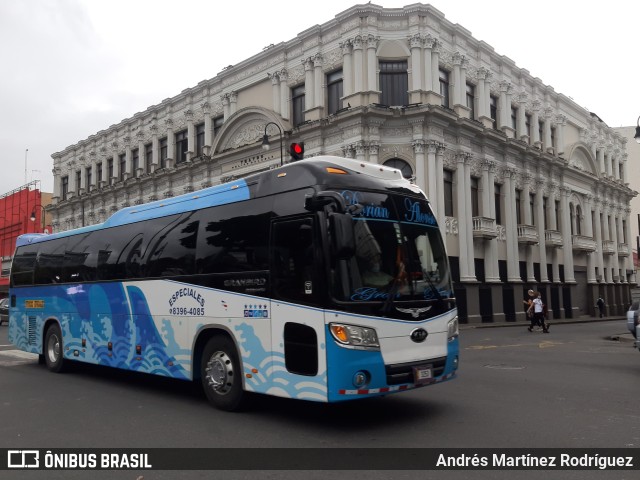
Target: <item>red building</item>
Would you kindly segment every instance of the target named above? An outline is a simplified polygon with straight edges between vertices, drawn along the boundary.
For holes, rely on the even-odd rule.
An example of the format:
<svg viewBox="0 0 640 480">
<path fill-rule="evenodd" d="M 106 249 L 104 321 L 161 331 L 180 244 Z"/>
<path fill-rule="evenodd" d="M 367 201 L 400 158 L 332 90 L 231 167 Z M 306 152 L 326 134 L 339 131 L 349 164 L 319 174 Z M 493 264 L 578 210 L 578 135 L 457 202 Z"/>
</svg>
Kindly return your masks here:
<svg viewBox="0 0 640 480">
<path fill-rule="evenodd" d="M 0 277 L 0 297 L 6 297 L 8 292 L 10 270 L 17 237 L 27 233 L 47 233 L 51 231 L 45 211 L 45 207 L 51 203 L 51 193 L 42 193 L 40 189 L 40 181 L 36 180 L 15 189 L 0 196 L 0 256 L 2 260 L 2 269 Z"/>
</svg>

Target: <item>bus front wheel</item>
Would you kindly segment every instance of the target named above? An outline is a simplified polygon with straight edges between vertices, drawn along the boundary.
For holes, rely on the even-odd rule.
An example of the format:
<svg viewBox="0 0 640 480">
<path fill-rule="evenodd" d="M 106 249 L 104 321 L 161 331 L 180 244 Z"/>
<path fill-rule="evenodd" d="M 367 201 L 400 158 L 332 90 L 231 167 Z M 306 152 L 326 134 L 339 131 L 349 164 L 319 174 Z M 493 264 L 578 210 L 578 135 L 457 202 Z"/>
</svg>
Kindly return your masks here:
<svg viewBox="0 0 640 480">
<path fill-rule="evenodd" d="M 203 389 L 208 400 L 216 407 L 222 410 L 231 411 L 240 410 L 243 406 L 246 395 L 243 389 L 240 366 L 236 349 L 232 341 L 227 337 L 218 335 L 211 338 L 206 345 L 201 362 L 201 377 Z"/>
<path fill-rule="evenodd" d="M 65 361 L 63 357 L 63 341 L 60 328 L 57 324 L 53 324 L 46 330 L 44 345 L 44 362 L 47 368 L 52 372 L 59 373 L 63 371 L 65 366 Z"/>
</svg>

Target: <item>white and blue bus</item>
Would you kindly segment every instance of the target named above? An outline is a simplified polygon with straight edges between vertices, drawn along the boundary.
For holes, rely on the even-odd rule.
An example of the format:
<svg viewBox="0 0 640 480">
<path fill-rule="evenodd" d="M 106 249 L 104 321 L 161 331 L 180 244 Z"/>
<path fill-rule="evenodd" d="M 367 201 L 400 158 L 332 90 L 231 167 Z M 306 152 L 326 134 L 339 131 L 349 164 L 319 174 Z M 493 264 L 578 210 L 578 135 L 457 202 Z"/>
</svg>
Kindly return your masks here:
<svg viewBox="0 0 640 480">
<path fill-rule="evenodd" d="M 315 157 L 192 193 L 122 209 L 100 224 L 48 235 L 30 234 L 19 237 L 11 271 L 9 338 L 20 349 L 38 354 L 49 370 L 60 373 L 71 360 L 201 382 L 209 402 L 221 409 L 238 410 L 249 392 L 316 401 L 333 402 L 389 394 L 454 378 L 458 365 L 458 320 L 447 255 L 436 219 L 424 194 L 393 168 L 337 157 Z"/>
</svg>

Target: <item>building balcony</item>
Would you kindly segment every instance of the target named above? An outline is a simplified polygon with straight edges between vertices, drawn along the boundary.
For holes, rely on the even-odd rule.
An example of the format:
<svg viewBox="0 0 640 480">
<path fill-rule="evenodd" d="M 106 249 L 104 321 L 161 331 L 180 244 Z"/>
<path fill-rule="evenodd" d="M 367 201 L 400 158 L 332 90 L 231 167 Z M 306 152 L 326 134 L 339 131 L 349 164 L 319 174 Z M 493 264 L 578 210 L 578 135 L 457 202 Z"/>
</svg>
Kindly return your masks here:
<svg viewBox="0 0 640 480">
<path fill-rule="evenodd" d="M 495 220 L 496 219 L 484 217 L 472 217 L 473 233 L 473 237 L 476 238 L 491 239 L 496 238 L 498 234 L 496 229 Z"/>
<path fill-rule="evenodd" d="M 590 252 L 594 252 L 596 249 L 596 242 L 593 238 L 580 235 L 572 235 L 572 247 L 574 251 Z"/>
<path fill-rule="evenodd" d="M 535 226 L 531 225 L 517 225 L 518 238 L 518 242 L 524 244 L 535 244 L 539 243 L 539 238 L 538 233 Z"/>
<path fill-rule="evenodd" d="M 563 240 L 561 232 L 554 230 L 545 230 L 545 242 L 546 246 L 559 247 L 563 247 Z"/>
<path fill-rule="evenodd" d="M 630 250 L 628 245 L 626 244 L 618 244 L 618 256 L 623 257 L 628 257 L 630 254 Z"/>
<path fill-rule="evenodd" d="M 615 253 L 614 242 L 610 240 L 606 240 L 602 241 L 602 253 L 605 255 L 612 255 Z"/>
</svg>

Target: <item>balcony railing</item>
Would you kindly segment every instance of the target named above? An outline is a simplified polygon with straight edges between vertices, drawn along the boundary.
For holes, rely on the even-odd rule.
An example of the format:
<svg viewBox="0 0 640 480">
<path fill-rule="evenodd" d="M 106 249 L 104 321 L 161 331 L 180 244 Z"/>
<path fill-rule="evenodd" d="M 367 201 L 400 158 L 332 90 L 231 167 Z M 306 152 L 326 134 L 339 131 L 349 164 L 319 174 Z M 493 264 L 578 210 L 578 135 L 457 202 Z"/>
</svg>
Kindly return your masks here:
<svg viewBox="0 0 640 480">
<path fill-rule="evenodd" d="M 563 247 L 563 240 L 561 232 L 554 230 L 545 230 L 545 242 L 546 246 Z"/>
<path fill-rule="evenodd" d="M 626 244 L 618 244 L 618 256 L 623 257 L 628 257 L 630 254 L 630 250 L 628 245 Z"/>
<path fill-rule="evenodd" d="M 602 251 L 604 255 L 613 255 L 615 252 L 614 246 L 614 242 L 611 240 L 604 240 L 602 243 Z"/>
<path fill-rule="evenodd" d="M 596 242 L 593 238 L 580 235 L 572 235 L 572 244 L 573 250 L 587 252 L 594 252 L 596 249 Z"/>
<path fill-rule="evenodd" d="M 491 239 L 496 238 L 498 234 L 496 229 L 495 220 L 496 219 L 484 217 L 472 217 L 473 231 L 473 237 L 478 238 L 482 238 Z"/>
<path fill-rule="evenodd" d="M 536 244 L 539 242 L 539 238 L 537 230 L 535 226 L 531 225 L 517 225 L 518 238 L 518 242 L 526 244 Z"/>
</svg>

